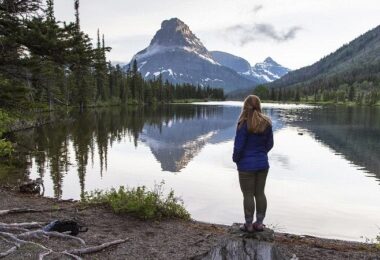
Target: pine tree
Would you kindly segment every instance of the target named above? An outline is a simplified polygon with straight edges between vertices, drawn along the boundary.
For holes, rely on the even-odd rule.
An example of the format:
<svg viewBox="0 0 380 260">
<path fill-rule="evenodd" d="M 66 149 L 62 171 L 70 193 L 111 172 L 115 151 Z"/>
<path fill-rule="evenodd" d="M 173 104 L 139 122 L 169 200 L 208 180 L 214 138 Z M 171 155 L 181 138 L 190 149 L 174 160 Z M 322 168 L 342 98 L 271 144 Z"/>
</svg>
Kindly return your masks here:
<svg viewBox="0 0 380 260">
<path fill-rule="evenodd" d="M 278 101 L 283 101 L 283 91 L 281 87 L 279 90 L 278 99 Z"/>
<path fill-rule="evenodd" d="M 101 43 L 99 30 L 98 28 L 97 35 L 97 47 L 95 51 L 95 72 L 97 91 L 96 96 L 96 100 L 102 99 L 100 100 L 104 101 L 107 99 L 106 88 L 107 90 L 107 65 L 105 59 L 105 57 L 104 36 Z"/>
<path fill-rule="evenodd" d="M 270 100 L 275 101 L 276 99 L 275 92 L 274 88 L 271 88 L 271 91 Z"/>
<path fill-rule="evenodd" d="M 355 89 L 353 85 L 351 85 L 349 89 L 348 98 L 348 100 L 352 102 L 354 100 L 355 96 Z"/>
<path fill-rule="evenodd" d="M 133 101 L 135 101 L 137 96 L 138 74 L 137 60 L 135 59 L 133 62 L 131 74 L 132 75 L 131 80 L 131 97 Z"/>
<path fill-rule="evenodd" d="M 48 20 L 51 21 L 55 21 L 54 10 L 54 0 L 47 0 L 46 6 L 47 4 L 46 15 Z"/>
<path fill-rule="evenodd" d="M 71 67 L 73 73 L 74 81 L 74 96 L 75 102 L 79 107 L 81 112 L 91 101 L 95 100 L 94 99 L 94 94 L 93 83 L 91 82 L 91 78 L 90 69 L 93 62 L 93 54 L 92 45 L 90 39 L 87 35 L 80 31 L 79 16 L 79 0 L 75 0 L 74 8 L 75 8 L 76 21 L 75 26 L 71 28 L 70 34 L 73 35 L 72 50 L 70 54 L 70 58 L 72 63 L 70 67 Z"/>
<path fill-rule="evenodd" d="M 78 32 L 80 29 L 80 25 L 79 10 L 79 0 L 74 0 L 74 6 L 75 12 L 76 24 L 75 22 Z"/>
<path fill-rule="evenodd" d="M 300 92 L 299 88 L 297 88 L 295 96 L 295 101 L 298 102 L 300 101 Z"/>
</svg>

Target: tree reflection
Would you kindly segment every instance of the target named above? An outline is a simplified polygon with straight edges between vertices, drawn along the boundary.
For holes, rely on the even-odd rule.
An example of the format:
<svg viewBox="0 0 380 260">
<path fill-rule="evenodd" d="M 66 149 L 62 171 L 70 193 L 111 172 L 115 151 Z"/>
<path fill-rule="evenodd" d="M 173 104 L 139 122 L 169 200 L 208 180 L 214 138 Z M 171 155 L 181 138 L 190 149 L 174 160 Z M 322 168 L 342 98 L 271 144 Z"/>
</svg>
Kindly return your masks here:
<svg viewBox="0 0 380 260">
<path fill-rule="evenodd" d="M 115 142 L 120 142 L 125 138 L 130 139 L 137 148 L 140 135 L 144 133 L 144 128 L 152 130 L 161 134 L 170 124 L 188 122 L 194 120 L 206 122 L 210 119 L 219 117 L 223 111 L 222 107 L 206 106 L 179 105 L 177 106 L 163 105 L 161 106 L 149 107 L 145 106 L 137 107 L 98 108 L 81 113 L 72 112 L 55 123 L 16 133 L 15 140 L 35 151 L 31 155 L 34 160 L 39 177 L 43 178 L 48 171 L 53 183 L 54 197 L 62 198 L 62 183 L 71 166 L 77 170 L 81 193 L 81 198 L 84 194 L 85 188 L 85 181 L 89 160 L 94 164 L 95 152 L 98 157 L 101 177 L 107 171 L 108 151 Z M 188 129 L 193 132 L 188 138 L 185 132 L 173 132 L 172 139 L 177 141 L 182 150 L 182 140 L 189 142 L 205 132 L 231 124 L 230 120 L 225 121 L 220 125 L 211 120 L 209 125 L 215 124 L 211 128 L 201 123 L 199 129 Z M 181 158 L 172 158 L 169 154 L 168 160 L 177 160 L 181 164 Z M 183 151 L 184 157 L 189 157 L 189 151 Z M 75 159 L 75 165 L 70 165 L 70 158 Z M 182 159 L 188 162 L 188 158 Z M 196 152 L 192 149 L 191 153 Z M 174 130 L 176 125 L 172 126 Z"/>
<path fill-rule="evenodd" d="M 316 139 L 330 147 L 337 153 L 342 155 L 349 161 L 358 166 L 363 168 L 369 173 L 374 174 L 377 180 L 380 180 L 380 160 L 379 162 L 380 146 L 379 136 L 380 132 L 380 109 L 372 107 L 356 107 L 332 106 L 319 109 L 312 109 L 308 114 L 307 118 L 296 116 L 296 120 L 292 123 L 299 127 L 305 128 L 314 134 Z M 305 113 L 295 111 L 294 114 Z"/>
</svg>

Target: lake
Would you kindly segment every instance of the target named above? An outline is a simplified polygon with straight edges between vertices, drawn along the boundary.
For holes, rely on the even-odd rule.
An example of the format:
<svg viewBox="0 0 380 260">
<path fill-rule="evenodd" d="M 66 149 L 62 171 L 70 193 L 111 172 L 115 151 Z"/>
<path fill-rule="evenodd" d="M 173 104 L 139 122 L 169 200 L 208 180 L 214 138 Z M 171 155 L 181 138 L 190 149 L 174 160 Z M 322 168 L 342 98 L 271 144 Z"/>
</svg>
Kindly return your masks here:
<svg viewBox="0 0 380 260">
<path fill-rule="evenodd" d="M 166 191 L 172 190 L 183 199 L 185 206 L 195 220 L 224 224 L 243 221 L 242 196 L 239 185 L 236 167 L 231 158 L 237 118 L 241 108 L 241 102 L 211 102 L 207 103 L 168 105 L 151 107 L 119 107 L 94 109 L 81 114 L 74 114 L 74 120 L 59 122 L 33 129 L 17 132 L 15 137 L 21 144 L 40 151 L 27 157 L 29 163 L 26 170 L 32 179 L 42 176 L 46 190 L 45 196 L 67 199 L 79 199 L 87 191 L 122 186 L 145 185 L 150 188 L 164 180 Z M 278 231 L 349 240 L 363 240 L 362 236 L 374 239 L 380 230 L 380 108 L 332 106 L 316 106 L 281 104 L 263 104 L 264 112 L 272 118 L 275 145 L 269 156 L 271 165 L 266 188 L 268 203 L 266 223 Z"/>
</svg>

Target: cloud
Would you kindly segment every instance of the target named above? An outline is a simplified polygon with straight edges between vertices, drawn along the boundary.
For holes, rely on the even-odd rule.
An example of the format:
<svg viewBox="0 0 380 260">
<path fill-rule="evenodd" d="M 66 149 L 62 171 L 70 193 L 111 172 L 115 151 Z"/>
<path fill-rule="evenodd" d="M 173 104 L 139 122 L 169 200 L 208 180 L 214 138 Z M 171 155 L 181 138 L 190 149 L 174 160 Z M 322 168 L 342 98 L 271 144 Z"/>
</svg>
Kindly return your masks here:
<svg viewBox="0 0 380 260">
<path fill-rule="evenodd" d="M 255 5 L 253 9 L 252 8 L 252 12 L 256 14 L 257 13 L 263 9 L 265 7 L 262 5 Z"/>
<path fill-rule="evenodd" d="M 238 38 L 237 39 L 242 47 L 243 46 L 251 42 L 262 40 L 273 40 L 279 42 L 283 42 L 294 39 L 297 35 L 300 30 L 303 28 L 299 26 L 294 26 L 281 31 L 275 28 L 272 24 L 264 23 L 256 23 L 252 25 L 240 24 L 229 27 L 226 29 L 227 35 L 231 35 Z"/>
</svg>

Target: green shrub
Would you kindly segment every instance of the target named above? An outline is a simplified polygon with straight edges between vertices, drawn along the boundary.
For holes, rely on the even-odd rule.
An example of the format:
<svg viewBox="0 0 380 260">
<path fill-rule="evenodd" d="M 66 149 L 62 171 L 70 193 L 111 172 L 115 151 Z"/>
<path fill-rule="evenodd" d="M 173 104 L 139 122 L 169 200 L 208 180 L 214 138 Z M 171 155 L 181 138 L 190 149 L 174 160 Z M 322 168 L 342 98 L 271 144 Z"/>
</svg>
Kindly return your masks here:
<svg viewBox="0 0 380 260">
<path fill-rule="evenodd" d="M 147 190 L 145 186 L 134 188 L 126 188 L 122 186 L 118 189 L 113 189 L 105 191 L 96 190 L 87 194 L 87 191 L 82 199 L 82 203 L 89 205 L 95 205 L 100 204 L 110 206 L 113 211 L 118 214 L 127 213 L 141 219 L 152 219 L 175 218 L 189 220 L 191 216 L 185 208 L 182 201 L 174 195 L 174 191 L 172 190 L 165 196 L 163 193 L 163 188 L 164 182 L 162 182 L 158 185 L 155 185 L 154 191 Z"/>
<path fill-rule="evenodd" d="M 3 135 L 3 134 L 7 129 L 8 126 L 12 121 L 8 114 L 0 109 L 0 157 L 9 156 L 10 156 L 13 151 L 13 148 L 12 143 L 4 139 L 1 139 Z"/>
<path fill-rule="evenodd" d="M 11 156 L 12 152 L 14 151 L 13 146 L 11 142 L 7 141 L 4 139 L 0 139 L 0 157 Z"/>
<path fill-rule="evenodd" d="M 0 138 L 2 134 L 6 131 L 8 126 L 12 121 L 11 117 L 4 111 L 0 109 Z"/>
</svg>

